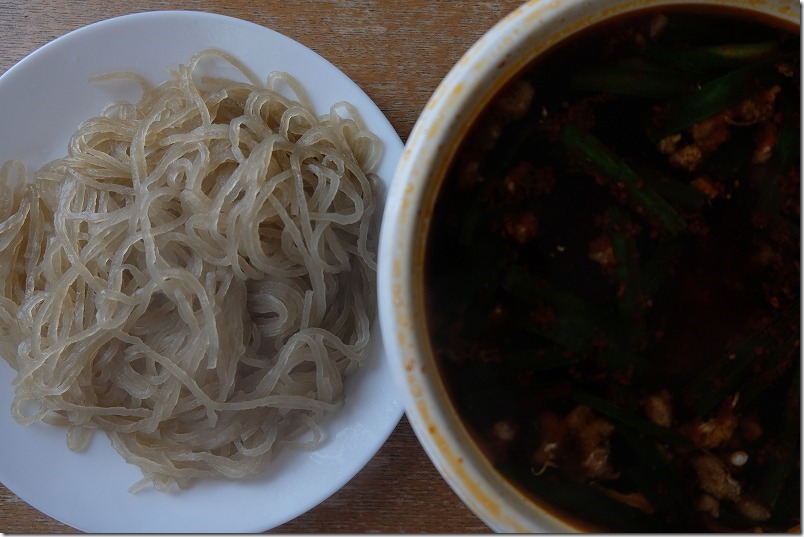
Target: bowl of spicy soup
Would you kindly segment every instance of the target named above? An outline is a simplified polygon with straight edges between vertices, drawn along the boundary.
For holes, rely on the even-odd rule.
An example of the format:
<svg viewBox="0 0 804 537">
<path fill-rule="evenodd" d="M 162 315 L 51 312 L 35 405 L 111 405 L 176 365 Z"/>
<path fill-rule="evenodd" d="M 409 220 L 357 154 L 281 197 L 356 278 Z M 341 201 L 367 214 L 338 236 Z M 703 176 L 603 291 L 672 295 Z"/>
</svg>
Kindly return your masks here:
<svg viewBox="0 0 804 537">
<path fill-rule="evenodd" d="M 414 129 L 393 182 L 383 224 L 379 273 L 383 335 L 406 401 L 408 417 L 430 458 L 463 501 L 496 531 L 605 531 L 626 532 L 785 531 L 800 530 L 800 5 L 788 2 L 604 2 L 527 3 L 498 24 L 467 52 L 435 92 Z"/>
</svg>

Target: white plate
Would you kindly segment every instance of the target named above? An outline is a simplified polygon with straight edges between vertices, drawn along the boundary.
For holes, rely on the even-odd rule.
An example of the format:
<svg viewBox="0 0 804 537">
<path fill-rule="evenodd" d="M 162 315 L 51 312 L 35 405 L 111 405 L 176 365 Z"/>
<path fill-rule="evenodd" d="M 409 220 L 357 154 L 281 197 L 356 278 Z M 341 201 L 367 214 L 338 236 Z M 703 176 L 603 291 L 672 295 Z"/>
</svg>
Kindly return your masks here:
<svg viewBox="0 0 804 537">
<path fill-rule="evenodd" d="M 104 434 L 96 434 L 86 452 L 72 453 L 65 445 L 65 430 L 47 425 L 19 426 L 10 416 L 13 370 L 0 358 L 0 482 L 38 510 L 79 530 L 108 533 L 177 532 L 255 532 L 270 529 L 308 511 L 340 488 L 366 464 L 388 437 L 404 412 L 383 353 L 379 327 L 375 325 L 371 363 L 346 381 L 346 406 L 324 420 L 324 429 L 330 440 L 314 453 L 283 449 L 264 474 L 244 482 L 201 482 L 189 490 L 170 495 L 149 489 L 133 494 L 126 489 L 143 476 L 137 467 L 126 463 L 113 449 Z M 90 84 L 87 78 L 107 71 L 134 70 L 156 83 L 168 79 L 167 70 L 187 61 L 199 49 L 215 46 L 235 54 L 260 75 L 279 69 L 294 74 L 308 91 L 318 114 L 327 111 L 334 102 L 347 100 L 355 104 L 372 130 L 382 138 L 385 154 L 379 173 L 384 182 L 384 197 L 403 147 L 400 138 L 374 103 L 343 73 L 312 51 L 285 36 L 249 22 L 208 13 L 165 11 L 130 15 L 96 23 L 70 33 L 35 51 L 0 77 L 0 162 L 13 157 L 25 161 L 32 170 L 65 153 L 68 138 L 81 121 L 97 114 L 111 100 L 138 99 L 138 92 L 119 84 Z"/>
</svg>

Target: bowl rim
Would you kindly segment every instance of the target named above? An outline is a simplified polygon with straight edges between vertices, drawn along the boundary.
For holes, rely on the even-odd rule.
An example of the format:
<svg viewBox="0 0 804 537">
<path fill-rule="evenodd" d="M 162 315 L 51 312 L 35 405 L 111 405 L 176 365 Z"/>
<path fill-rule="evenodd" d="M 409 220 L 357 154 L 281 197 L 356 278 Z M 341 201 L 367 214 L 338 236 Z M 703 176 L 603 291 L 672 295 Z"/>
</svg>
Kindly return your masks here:
<svg viewBox="0 0 804 537">
<path fill-rule="evenodd" d="M 572 532 L 580 530 L 537 505 L 493 468 L 455 412 L 436 368 L 429 345 L 423 310 L 424 298 L 422 279 L 426 234 L 438 188 L 456 147 L 472 122 L 495 93 L 536 57 L 560 41 L 593 24 L 610 17 L 644 8 L 665 5 L 712 5 L 745 9 L 800 25 L 801 5 L 791 0 L 531 0 L 507 15 L 476 41 L 447 74 L 429 100 L 408 138 L 389 190 L 380 235 L 378 266 L 379 317 L 387 356 L 391 363 L 409 421 L 420 443 L 439 472 L 458 496 L 484 522 L 497 532 Z"/>
</svg>

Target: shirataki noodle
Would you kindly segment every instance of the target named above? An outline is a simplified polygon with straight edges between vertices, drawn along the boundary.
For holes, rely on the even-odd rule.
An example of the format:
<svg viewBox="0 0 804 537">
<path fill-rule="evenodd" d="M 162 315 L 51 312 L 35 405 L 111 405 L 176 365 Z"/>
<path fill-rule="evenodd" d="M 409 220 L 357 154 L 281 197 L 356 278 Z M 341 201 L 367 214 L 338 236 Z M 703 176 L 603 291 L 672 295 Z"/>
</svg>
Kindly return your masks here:
<svg viewBox="0 0 804 537">
<path fill-rule="evenodd" d="M 326 114 L 317 117 L 301 85 L 287 73 L 273 73 L 263 82 L 236 58 L 217 50 L 205 50 L 174 71 L 169 81 L 154 88 L 132 73 L 105 75 L 99 79 L 129 77 L 143 84 L 144 95 L 138 103 L 112 103 L 101 116 L 85 121 L 71 138 L 67 156 L 44 165 L 29 184 L 23 164 L 7 161 L 0 175 L 0 353 L 17 372 L 12 415 L 22 425 L 42 421 L 66 425 L 69 448 L 82 449 L 94 429 L 104 430 L 121 456 L 142 469 L 144 477 L 132 491 L 152 483 L 158 488 L 187 487 L 200 478 L 244 478 L 265 466 L 282 443 L 314 445 L 320 440 L 319 419 L 343 403 L 343 379 L 366 359 L 375 307 L 376 171 L 381 155 L 381 140 L 368 131 L 355 107 L 339 102 Z M 197 76 L 199 61 L 225 61 L 242 71 L 245 81 Z M 297 438 L 312 430 L 310 442 Z"/>
</svg>

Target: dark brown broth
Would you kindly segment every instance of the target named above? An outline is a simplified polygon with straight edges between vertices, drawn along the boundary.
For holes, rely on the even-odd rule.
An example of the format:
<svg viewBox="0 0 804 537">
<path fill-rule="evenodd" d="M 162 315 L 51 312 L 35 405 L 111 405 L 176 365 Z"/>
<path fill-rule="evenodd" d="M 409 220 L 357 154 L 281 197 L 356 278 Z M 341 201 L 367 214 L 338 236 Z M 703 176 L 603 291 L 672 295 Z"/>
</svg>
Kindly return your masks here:
<svg viewBox="0 0 804 537">
<path fill-rule="evenodd" d="M 621 531 L 787 530 L 800 522 L 800 373 L 799 369 L 800 281 L 800 87 L 799 28 L 731 10 L 678 6 L 628 14 L 585 31 L 546 54 L 500 92 L 467 133 L 443 182 L 434 209 L 426 259 L 427 322 L 434 352 L 456 408 L 487 457 L 520 488 L 576 528 Z M 676 94 L 691 92 L 744 66 L 767 63 L 743 82 L 732 106 L 682 133 L 673 152 L 668 134 L 659 132 L 678 105 Z M 634 83 L 649 96 L 631 96 L 577 86 L 597 66 L 636 56 L 675 71 L 655 73 Z M 726 43 L 772 43 L 776 49 L 753 61 L 679 64 L 686 50 Z M 639 178 L 633 185 L 601 168 L 577 147 L 588 147 L 587 132 L 604 145 Z M 700 474 L 713 465 L 740 487 L 719 491 Z M 524 113 L 499 102 L 515 102 L 523 81 L 532 86 L 534 97 Z M 701 157 L 688 163 L 683 157 L 686 145 L 697 147 Z M 700 509 L 714 498 L 719 516 Z M 766 162 L 758 149 L 764 144 L 773 147 Z M 657 406 L 672 413 L 669 424 L 663 422 Z M 684 224 L 666 216 L 666 202 Z M 690 78 L 690 89 L 670 89 Z M 656 41 L 649 37 L 661 24 L 666 21 Z M 750 100 L 760 111 L 754 115 L 746 104 Z M 744 453 L 748 462 L 733 465 Z"/>
</svg>

